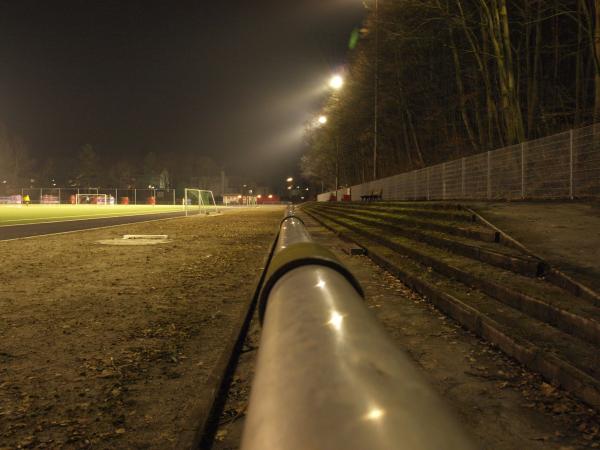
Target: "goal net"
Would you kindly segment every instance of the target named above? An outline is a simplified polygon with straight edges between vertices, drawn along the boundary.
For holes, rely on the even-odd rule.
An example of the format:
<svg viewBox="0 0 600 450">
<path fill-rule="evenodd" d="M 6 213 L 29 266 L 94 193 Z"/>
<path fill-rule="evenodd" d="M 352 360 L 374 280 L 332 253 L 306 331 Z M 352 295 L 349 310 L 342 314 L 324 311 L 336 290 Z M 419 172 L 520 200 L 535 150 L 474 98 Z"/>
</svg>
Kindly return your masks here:
<svg viewBox="0 0 600 450">
<path fill-rule="evenodd" d="M 84 194 L 80 193 L 75 195 L 76 200 L 76 204 L 87 205 L 107 205 L 108 200 L 107 199 L 107 194 L 88 193 Z"/>
<path fill-rule="evenodd" d="M 213 191 L 190 188 L 185 188 L 183 203 L 186 216 L 190 214 L 199 214 L 203 213 L 208 214 L 212 211 L 217 211 Z"/>
</svg>

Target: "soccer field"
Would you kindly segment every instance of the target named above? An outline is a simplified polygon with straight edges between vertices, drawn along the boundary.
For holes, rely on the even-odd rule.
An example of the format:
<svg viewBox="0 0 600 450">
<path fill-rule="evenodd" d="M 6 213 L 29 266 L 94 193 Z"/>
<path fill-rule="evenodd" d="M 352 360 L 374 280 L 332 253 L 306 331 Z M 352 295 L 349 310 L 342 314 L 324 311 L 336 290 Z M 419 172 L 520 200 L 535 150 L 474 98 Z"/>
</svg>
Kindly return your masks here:
<svg viewBox="0 0 600 450">
<path fill-rule="evenodd" d="M 106 218 L 122 216 L 130 216 L 178 212 L 179 211 L 183 212 L 183 205 L 112 205 L 108 206 L 100 205 L 32 205 L 28 206 L 22 205 L 0 205 L 0 227 L 5 226 L 30 224 L 93 219 Z"/>
</svg>

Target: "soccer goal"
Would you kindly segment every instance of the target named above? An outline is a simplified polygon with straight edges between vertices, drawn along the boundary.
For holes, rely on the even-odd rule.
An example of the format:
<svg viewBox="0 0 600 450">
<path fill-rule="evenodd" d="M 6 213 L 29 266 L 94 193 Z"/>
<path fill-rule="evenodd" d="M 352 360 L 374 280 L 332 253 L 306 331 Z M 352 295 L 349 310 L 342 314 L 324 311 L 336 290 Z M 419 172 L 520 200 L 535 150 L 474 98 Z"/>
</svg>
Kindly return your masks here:
<svg viewBox="0 0 600 450">
<path fill-rule="evenodd" d="M 76 204 L 87 205 L 85 204 L 94 205 L 107 205 L 107 194 L 89 193 L 80 193 L 75 195 L 76 200 Z"/>
<path fill-rule="evenodd" d="M 205 190 L 190 188 L 185 188 L 183 203 L 186 216 L 197 212 L 199 214 L 203 213 L 208 214 L 211 210 L 216 211 L 216 203 L 214 197 L 213 192 L 209 190 Z"/>
</svg>

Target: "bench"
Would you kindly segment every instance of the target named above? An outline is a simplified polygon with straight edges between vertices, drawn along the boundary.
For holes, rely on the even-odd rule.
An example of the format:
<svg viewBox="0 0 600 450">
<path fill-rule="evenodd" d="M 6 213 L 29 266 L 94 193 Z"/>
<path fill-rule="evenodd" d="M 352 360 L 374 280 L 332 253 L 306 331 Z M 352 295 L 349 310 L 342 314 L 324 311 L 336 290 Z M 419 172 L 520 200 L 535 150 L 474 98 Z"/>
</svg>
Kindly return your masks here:
<svg viewBox="0 0 600 450">
<path fill-rule="evenodd" d="M 370 194 L 362 195 L 361 196 L 361 200 L 364 201 L 373 201 L 382 200 L 383 189 L 381 189 L 378 193 L 374 191 L 373 190 Z"/>
</svg>

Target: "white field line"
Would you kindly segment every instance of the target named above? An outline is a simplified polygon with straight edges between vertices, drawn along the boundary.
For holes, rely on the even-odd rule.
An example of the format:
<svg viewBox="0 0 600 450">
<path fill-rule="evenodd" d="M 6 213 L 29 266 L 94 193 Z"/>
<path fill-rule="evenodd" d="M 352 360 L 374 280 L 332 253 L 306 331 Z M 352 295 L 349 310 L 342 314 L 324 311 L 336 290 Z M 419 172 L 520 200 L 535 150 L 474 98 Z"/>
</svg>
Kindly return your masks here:
<svg viewBox="0 0 600 450">
<path fill-rule="evenodd" d="M 43 234 L 7 239 L 0 239 L 0 244 L 5 242 L 45 237 L 59 235 L 69 234 L 82 232 L 91 231 L 124 226 L 129 225 L 134 225 L 151 222 L 158 221 L 163 221 L 186 218 L 185 216 L 180 216 L 176 217 L 162 218 L 155 219 L 151 219 L 129 223 L 110 225 L 68 231 Z M 204 215 L 200 217 L 216 217 L 222 214 L 217 214 L 213 215 Z M 190 216 L 193 217 L 198 217 L 196 216 Z"/>
<path fill-rule="evenodd" d="M 10 219 L 3 222 L 16 222 L 29 221 L 29 223 L 21 223 L 11 224 L 9 223 L 0 225 L 0 227 L 13 226 L 30 225 L 45 224 L 61 222 L 66 222 L 82 220 L 89 220 L 111 218 L 126 217 L 155 214 L 159 214 L 185 212 L 182 210 L 173 209 L 175 210 L 146 211 L 144 212 L 120 213 L 114 213 L 112 214 L 108 213 L 104 214 L 100 213 L 95 215 L 79 215 L 46 217 L 43 219 L 57 219 L 55 220 L 47 220 L 43 222 L 35 222 L 36 219 Z M 71 218 L 63 221 L 66 218 Z"/>
</svg>

